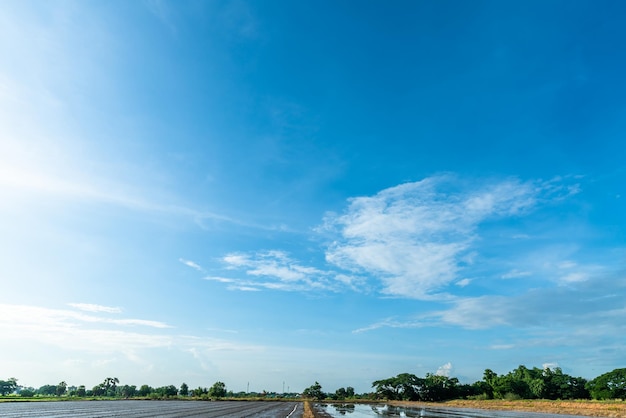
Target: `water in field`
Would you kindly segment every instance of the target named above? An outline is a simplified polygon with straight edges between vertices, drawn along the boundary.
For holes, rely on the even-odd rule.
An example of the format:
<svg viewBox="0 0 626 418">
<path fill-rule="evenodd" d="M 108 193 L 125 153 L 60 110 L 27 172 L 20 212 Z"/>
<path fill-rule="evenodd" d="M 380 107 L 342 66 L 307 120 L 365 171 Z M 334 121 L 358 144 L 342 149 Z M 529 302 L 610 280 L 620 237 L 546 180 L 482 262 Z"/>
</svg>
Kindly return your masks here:
<svg viewBox="0 0 626 418">
<path fill-rule="evenodd" d="M 580 416 L 545 414 L 523 412 L 503 411 L 493 411 L 470 409 L 428 408 L 400 407 L 386 405 L 346 404 L 330 404 L 321 406 L 322 410 L 334 417 L 352 418 L 395 417 L 445 418 L 581 418 Z"/>
</svg>

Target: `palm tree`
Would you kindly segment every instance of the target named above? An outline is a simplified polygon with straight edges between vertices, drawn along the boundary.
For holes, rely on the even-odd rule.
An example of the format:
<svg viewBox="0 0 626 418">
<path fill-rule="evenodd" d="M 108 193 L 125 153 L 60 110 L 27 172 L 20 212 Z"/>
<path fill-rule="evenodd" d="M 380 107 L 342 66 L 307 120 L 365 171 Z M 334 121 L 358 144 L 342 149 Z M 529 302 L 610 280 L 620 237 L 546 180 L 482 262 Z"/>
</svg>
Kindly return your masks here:
<svg viewBox="0 0 626 418">
<path fill-rule="evenodd" d="M 105 393 L 110 396 L 109 393 L 109 389 L 111 389 L 114 396 L 115 392 L 116 386 L 119 382 L 119 379 L 115 377 L 106 377 L 104 381 L 102 385 L 103 385 L 105 389 Z"/>
</svg>

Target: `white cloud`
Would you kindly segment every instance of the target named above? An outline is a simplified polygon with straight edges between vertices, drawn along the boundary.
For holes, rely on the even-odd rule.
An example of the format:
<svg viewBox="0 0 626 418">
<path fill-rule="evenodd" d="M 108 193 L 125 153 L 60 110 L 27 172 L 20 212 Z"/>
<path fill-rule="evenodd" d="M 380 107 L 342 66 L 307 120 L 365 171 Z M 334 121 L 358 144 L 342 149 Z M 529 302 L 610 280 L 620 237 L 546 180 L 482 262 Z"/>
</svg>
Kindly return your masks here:
<svg viewBox="0 0 626 418">
<path fill-rule="evenodd" d="M 561 366 L 556 362 L 547 362 L 542 364 L 543 369 L 545 370 L 549 369 L 553 371 Z"/>
<path fill-rule="evenodd" d="M 464 278 L 455 283 L 456 285 L 460 287 L 464 287 L 468 286 L 471 282 L 472 280 L 468 278 Z"/>
<path fill-rule="evenodd" d="M 447 297 L 440 291 L 457 279 L 464 263 L 469 263 L 473 259 L 471 246 L 476 239 L 478 226 L 487 219 L 519 215 L 533 208 L 541 194 L 541 185 L 512 179 L 496 182 L 468 183 L 449 175 L 442 175 L 386 189 L 373 196 L 353 198 L 344 215 L 328 215 L 325 221 L 325 229 L 338 232 L 339 238 L 329 246 L 326 256 L 328 262 L 351 271 L 379 277 L 384 286 L 383 292 L 391 295 L 423 299 Z"/>
<path fill-rule="evenodd" d="M 515 348 L 515 345 L 513 344 L 493 344 L 495 345 L 491 345 L 489 348 L 493 350 L 509 350 Z"/>
<path fill-rule="evenodd" d="M 203 272 L 204 272 L 204 270 L 201 266 L 196 263 L 192 261 L 181 258 L 179 258 L 179 261 L 184 264 L 198 271 Z"/>
<path fill-rule="evenodd" d="M 452 363 L 451 362 L 447 362 L 447 363 L 443 365 L 438 368 L 435 374 L 439 376 L 444 376 L 448 377 L 450 376 L 453 369 Z"/>
<path fill-rule="evenodd" d="M 506 273 L 501 276 L 502 279 L 507 279 L 518 278 L 527 277 L 531 275 L 532 273 L 528 271 L 522 271 L 515 269 L 512 270 Z"/>
<path fill-rule="evenodd" d="M 210 276 L 206 276 L 208 277 L 204 277 L 204 280 L 210 281 L 214 281 L 222 283 L 232 283 L 236 282 L 236 279 L 222 277 Z"/>
<path fill-rule="evenodd" d="M 101 305 L 84 303 L 68 303 L 68 306 L 70 306 L 83 311 L 98 313 L 98 312 L 113 313 L 121 313 L 122 309 L 118 307 L 110 307 Z"/>
<path fill-rule="evenodd" d="M 222 260 L 225 264 L 225 268 L 229 270 L 241 270 L 246 278 L 234 279 L 225 279 L 212 277 L 205 279 L 232 283 L 228 288 L 234 290 L 257 291 L 262 288 L 266 289 L 288 291 L 334 290 L 345 281 L 337 279 L 337 274 L 330 271 L 325 271 L 309 266 L 304 266 L 292 259 L 284 252 L 275 250 L 248 254 L 235 253 L 224 256 Z"/>
<path fill-rule="evenodd" d="M 4 313 L 0 318 L 0 332 L 7 341 L 19 341 L 23 343 L 27 341 L 79 351 L 103 353 L 120 353 L 132 359 L 138 350 L 161 347 L 201 347 L 212 350 L 231 349 L 245 349 L 249 347 L 221 340 L 153 333 L 148 331 L 151 327 L 162 330 L 172 327 L 159 321 L 131 319 L 122 319 L 114 320 L 86 315 L 71 311 L 23 305 L 0 304 L 0 310 Z M 148 327 L 141 331 L 128 331 L 127 325 L 135 325 Z M 105 325 L 122 326 L 114 330 Z"/>
</svg>

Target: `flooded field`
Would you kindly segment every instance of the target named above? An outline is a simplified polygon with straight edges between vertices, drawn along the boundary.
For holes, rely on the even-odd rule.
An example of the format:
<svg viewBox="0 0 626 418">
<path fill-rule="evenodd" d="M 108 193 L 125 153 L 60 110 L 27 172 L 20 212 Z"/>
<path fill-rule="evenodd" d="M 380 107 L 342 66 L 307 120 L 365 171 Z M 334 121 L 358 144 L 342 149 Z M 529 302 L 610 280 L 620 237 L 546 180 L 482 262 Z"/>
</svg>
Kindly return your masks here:
<svg viewBox="0 0 626 418">
<path fill-rule="evenodd" d="M 358 404 L 336 405 L 320 405 L 318 408 L 333 417 L 354 418 L 393 417 L 447 418 L 581 418 L 581 416 L 554 414 L 548 414 L 524 412 L 502 411 L 467 409 L 445 408 L 421 408 L 381 405 L 370 405 Z"/>
<path fill-rule="evenodd" d="M 238 418 L 248 417 L 261 418 L 302 418 L 303 411 L 302 402 L 249 402 L 237 401 L 219 402 L 197 401 L 162 401 L 120 400 L 118 401 L 16 402 L 0 403 L 0 416 L 4 418 L 13 418 L 44 417 L 49 418 L 82 417 L 97 418 L 95 417 L 168 418 L 199 417 L 215 417 Z"/>
</svg>

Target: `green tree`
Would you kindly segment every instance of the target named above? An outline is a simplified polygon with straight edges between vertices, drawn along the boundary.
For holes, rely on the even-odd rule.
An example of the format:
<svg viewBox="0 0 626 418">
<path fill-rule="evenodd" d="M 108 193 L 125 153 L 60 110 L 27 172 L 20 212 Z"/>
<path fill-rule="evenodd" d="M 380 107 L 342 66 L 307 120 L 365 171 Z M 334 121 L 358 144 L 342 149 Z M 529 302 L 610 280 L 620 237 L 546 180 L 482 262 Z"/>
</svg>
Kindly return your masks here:
<svg viewBox="0 0 626 418">
<path fill-rule="evenodd" d="M 79 397 L 85 397 L 86 395 L 86 389 L 84 385 L 80 385 L 77 390 L 77 391 L 76 395 Z"/>
<path fill-rule="evenodd" d="M 195 397 L 199 397 L 203 395 L 204 394 L 208 394 L 208 390 L 207 388 L 203 388 L 199 386 L 198 388 L 192 390 L 192 395 Z"/>
<path fill-rule="evenodd" d="M 36 393 L 47 396 L 51 396 L 56 394 L 56 390 L 57 386 L 55 385 L 44 385 L 38 389 Z"/>
<path fill-rule="evenodd" d="M 17 379 L 13 377 L 10 378 L 6 380 L 0 380 L 0 396 L 4 396 L 12 393 L 16 390 L 17 386 Z"/>
<path fill-rule="evenodd" d="M 107 396 L 115 396 L 116 392 L 116 387 L 120 380 L 116 377 L 107 377 L 101 385 L 105 388 L 105 393 L 103 393 Z"/>
<path fill-rule="evenodd" d="M 35 396 L 35 390 L 30 388 L 26 388 L 28 389 L 24 389 L 20 390 L 19 395 L 22 397 L 31 397 Z"/>
<path fill-rule="evenodd" d="M 543 371 L 543 379 L 545 383 L 543 398 L 555 400 L 558 399 L 588 399 L 590 396 L 589 392 L 585 387 L 587 380 L 580 377 L 573 377 L 562 372 L 562 370 L 558 367 L 553 370 L 548 368 Z"/>
<path fill-rule="evenodd" d="M 313 385 L 307 388 L 303 391 L 303 396 L 306 398 L 320 400 L 325 398 L 325 394 L 322 391 L 322 386 L 316 381 Z"/>
<path fill-rule="evenodd" d="M 149 394 L 153 392 L 153 388 L 148 385 L 145 384 L 141 386 L 138 392 L 139 396 L 145 397 L 149 395 Z"/>
<path fill-rule="evenodd" d="M 118 387 L 120 396 L 124 397 L 125 398 L 129 398 L 135 396 L 136 392 L 136 386 L 134 385 L 125 385 L 120 388 L 119 389 Z"/>
<path fill-rule="evenodd" d="M 421 400 L 421 394 L 424 388 L 425 380 L 409 373 L 403 373 L 394 377 L 373 382 L 372 386 L 376 388 L 376 397 L 391 400 L 407 400 L 416 401 Z"/>
<path fill-rule="evenodd" d="M 181 385 L 179 392 L 180 395 L 185 397 L 189 395 L 189 389 L 187 384 L 183 382 Z"/>
<path fill-rule="evenodd" d="M 226 387 L 226 385 L 222 382 L 219 381 L 214 383 L 212 387 L 209 389 L 208 394 L 209 396 L 218 398 L 225 397 L 227 392 Z"/>
<path fill-rule="evenodd" d="M 92 396 L 102 396 L 106 395 L 107 388 L 101 383 L 102 384 L 97 385 L 92 388 Z"/>
<path fill-rule="evenodd" d="M 423 382 L 423 388 L 420 394 L 420 399 L 424 401 L 434 402 L 456 398 L 457 394 L 456 390 L 459 382 L 457 378 L 450 378 L 445 376 L 428 373 Z"/>
<path fill-rule="evenodd" d="M 167 386 L 159 387 L 154 390 L 154 393 L 161 397 L 167 398 L 176 396 L 178 392 L 178 389 L 173 385 L 169 385 Z"/>
<path fill-rule="evenodd" d="M 56 387 L 56 391 L 55 391 L 57 396 L 61 396 L 65 394 L 67 390 L 67 384 L 65 381 L 61 381 Z"/>
<path fill-rule="evenodd" d="M 333 397 L 333 399 L 339 400 L 343 400 L 347 397 L 347 393 L 345 388 L 342 387 L 342 388 L 337 389 Z"/>
<path fill-rule="evenodd" d="M 588 382 L 586 386 L 593 398 L 598 400 L 605 399 L 622 399 L 626 398 L 626 368 L 619 368 L 607 373 L 605 373 Z"/>
<path fill-rule="evenodd" d="M 353 387 L 349 386 L 346 389 L 346 397 L 349 398 L 353 398 L 355 395 L 355 391 Z"/>
</svg>

